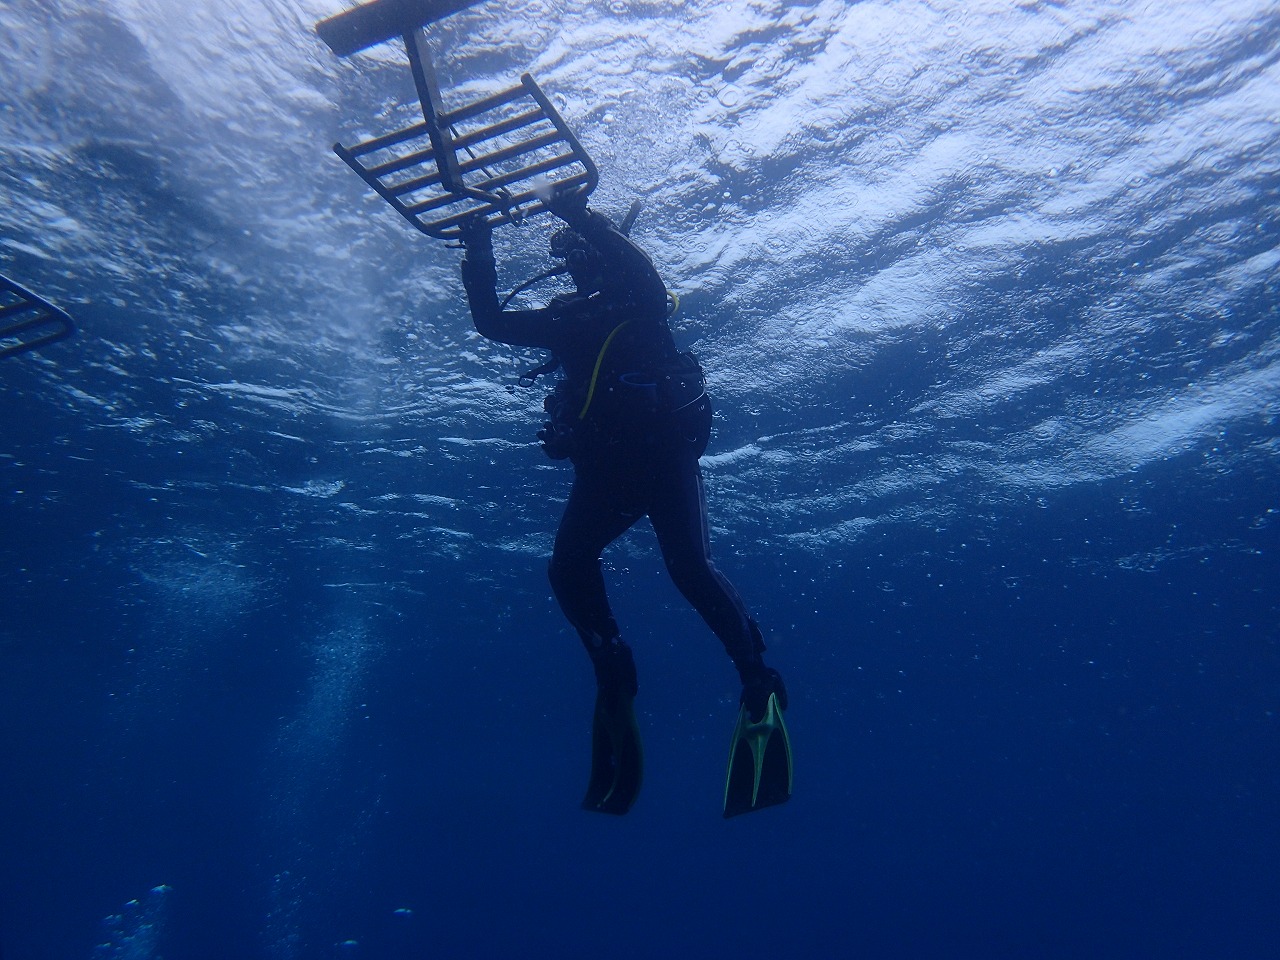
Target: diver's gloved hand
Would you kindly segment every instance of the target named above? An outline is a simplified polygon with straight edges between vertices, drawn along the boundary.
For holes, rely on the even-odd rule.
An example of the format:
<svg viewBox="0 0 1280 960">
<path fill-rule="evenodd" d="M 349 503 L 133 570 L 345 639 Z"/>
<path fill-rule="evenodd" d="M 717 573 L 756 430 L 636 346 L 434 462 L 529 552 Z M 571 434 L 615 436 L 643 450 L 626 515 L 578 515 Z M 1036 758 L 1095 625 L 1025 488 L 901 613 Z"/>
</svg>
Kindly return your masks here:
<svg viewBox="0 0 1280 960">
<path fill-rule="evenodd" d="M 470 217 L 459 225 L 460 239 L 464 248 L 468 253 L 483 254 L 492 252 L 492 234 L 493 230 L 486 217 L 482 214 L 477 214 Z"/>
<path fill-rule="evenodd" d="M 563 188 L 557 185 L 543 202 L 552 213 L 570 226 L 577 228 L 590 219 L 587 209 L 588 191 L 582 188 Z"/>
</svg>

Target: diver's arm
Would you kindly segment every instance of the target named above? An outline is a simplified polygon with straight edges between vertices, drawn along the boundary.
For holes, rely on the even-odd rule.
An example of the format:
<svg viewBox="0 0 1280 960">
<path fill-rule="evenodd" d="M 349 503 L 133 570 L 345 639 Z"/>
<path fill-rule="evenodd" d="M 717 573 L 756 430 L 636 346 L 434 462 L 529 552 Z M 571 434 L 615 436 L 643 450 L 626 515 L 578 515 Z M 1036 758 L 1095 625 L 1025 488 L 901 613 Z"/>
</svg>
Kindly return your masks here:
<svg viewBox="0 0 1280 960">
<path fill-rule="evenodd" d="M 464 235 L 465 255 L 461 265 L 462 278 L 475 328 L 485 338 L 513 345 L 550 348 L 554 330 L 553 317 L 548 310 L 502 310 L 496 291 L 497 275 L 489 231 L 477 230 Z"/>
<path fill-rule="evenodd" d="M 485 336 L 489 335 L 484 331 L 501 312 L 496 290 L 497 276 L 492 246 L 491 231 L 486 227 L 473 229 L 463 233 L 464 258 L 461 263 L 461 273 L 474 323 L 478 331 Z"/>
</svg>

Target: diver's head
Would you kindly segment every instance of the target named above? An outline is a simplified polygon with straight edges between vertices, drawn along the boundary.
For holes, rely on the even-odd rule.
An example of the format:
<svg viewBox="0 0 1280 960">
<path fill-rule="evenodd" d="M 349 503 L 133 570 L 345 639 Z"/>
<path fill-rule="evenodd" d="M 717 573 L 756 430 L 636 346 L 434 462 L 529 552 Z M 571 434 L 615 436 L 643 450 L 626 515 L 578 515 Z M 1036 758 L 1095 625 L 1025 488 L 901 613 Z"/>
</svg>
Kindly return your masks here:
<svg viewBox="0 0 1280 960">
<path fill-rule="evenodd" d="M 554 257 L 565 261 L 565 267 L 580 291 L 598 290 L 602 281 L 603 261 L 598 250 L 577 232 L 567 226 L 554 232 L 550 239 L 550 253 Z"/>
</svg>

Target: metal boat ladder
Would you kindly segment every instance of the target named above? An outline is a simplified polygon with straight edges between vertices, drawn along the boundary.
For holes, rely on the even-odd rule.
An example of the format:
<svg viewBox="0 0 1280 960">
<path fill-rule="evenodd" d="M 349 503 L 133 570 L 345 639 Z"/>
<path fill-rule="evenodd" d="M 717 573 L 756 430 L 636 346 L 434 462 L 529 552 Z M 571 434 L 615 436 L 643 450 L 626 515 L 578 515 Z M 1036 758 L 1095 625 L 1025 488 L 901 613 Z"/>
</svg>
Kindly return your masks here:
<svg viewBox="0 0 1280 960">
<path fill-rule="evenodd" d="M 0 274 L 0 359 L 33 350 L 71 336 L 75 329 L 72 319 L 66 312 Z"/>
<path fill-rule="evenodd" d="M 491 226 L 520 221 L 548 209 L 542 199 L 552 190 L 575 190 L 589 195 L 599 183 L 597 168 L 547 96 L 528 73 L 517 86 L 453 109 L 445 109 L 423 26 L 473 5 L 477 0 L 375 0 L 316 24 L 317 32 L 335 54 L 345 57 L 398 36 L 404 41 L 424 120 L 349 146 L 335 144 L 334 151 L 404 218 L 428 236 L 450 239 L 460 236 L 462 223 L 482 216 Z"/>
</svg>

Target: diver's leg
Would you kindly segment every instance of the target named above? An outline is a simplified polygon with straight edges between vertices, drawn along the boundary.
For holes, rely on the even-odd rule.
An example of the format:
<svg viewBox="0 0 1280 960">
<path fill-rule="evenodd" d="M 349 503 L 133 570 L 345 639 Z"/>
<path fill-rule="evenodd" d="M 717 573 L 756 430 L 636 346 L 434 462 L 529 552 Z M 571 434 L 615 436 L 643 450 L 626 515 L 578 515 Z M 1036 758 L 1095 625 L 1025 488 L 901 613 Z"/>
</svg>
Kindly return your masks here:
<svg viewBox="0 0 1280 960">
<path fill-rule="evenodd" d="M 607 474 L 578 470 L 555 541 L 548 574 L 553 592 L 565 616 L 578 633 L 589 652 L 594 652 L 605 643 L 618 637 L 619 631 L 608 601 L 601 566 L 601 554 L 605 547 L 633 525 L 641 513 L 620 509 Z"/>
<path fill-rule="evenodd" d="M 697 460 L 689 456 L 664 463 L 654 474 L 656 482 L 651 489 L 650 516 L 672 579 L 724 644 L 743 682 L 738 717 L 731 741 L 724 796 L 724 817 L 730 817 L 786 802 L 792 794 L 792 761 L 789 735 L 782 715 L 789 703 L 780 673 L 763 663 L 765 645 L 757 623 L 749 617 L 741 597 L 712 561 L 704 492 Z"/>
<path fill-rule="evenodd" d="M 582 806 L 587 810 L 624 815 L 635 801 L 642 782 L 643 760 L 641 742 L 633 704 L 638 689 L 635 666 L 629 647 L 622 641 L 607 598 L 600 560 L 602 550 L 635 522 L 640 514 L 619 509 L 614 495 L 617 487 L 604 477 L 578 471 L 557 536 L 548 573 L 554 593 L 564 613 L 578 633 L 592 660 L 597 687 L 593 719 L 591 770 Z"/>
<path fill-rule="evenodd" d="M 703 618 L 725 647 L 741 674 L 758 659 L 762 648 L 753 635 L 752 624 L 744 602 L 734 587 L 713 563 L 702 478 L 698 464 L 690 458 L 681 459 L 656 465 L 649 515 L 660 545 L 664 561 L 675 585 Z"/>
<path fill-rule="evenodd" d="M 759 627 L 750 616 L 740 595 L 712 561 L 704 488 L 699 465 L 691 456 L 682 456 L 656 466 L 649 504 L 649 515 L 659 542 L 665 563 L 675 585 L 696 609 L 723 644 L 738 671 L 745 688 L 782 686 L 776 672 L 766 667 L 762 657 L 765 647 Z"/>
</svg>

